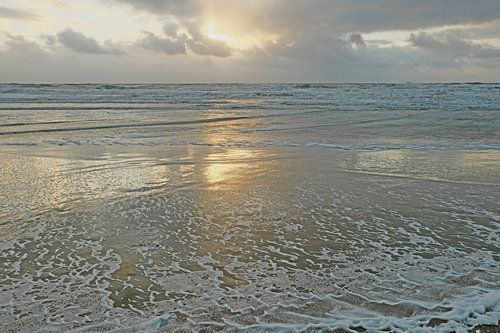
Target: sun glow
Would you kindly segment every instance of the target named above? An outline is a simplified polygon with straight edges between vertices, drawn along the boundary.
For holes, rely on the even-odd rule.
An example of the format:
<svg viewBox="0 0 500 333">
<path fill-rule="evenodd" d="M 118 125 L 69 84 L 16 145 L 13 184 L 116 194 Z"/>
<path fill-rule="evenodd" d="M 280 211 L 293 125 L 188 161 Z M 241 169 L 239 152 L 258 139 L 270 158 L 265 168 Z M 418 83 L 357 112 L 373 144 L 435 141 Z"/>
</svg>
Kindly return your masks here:
<svg viewBox="0 0 500 333">
<path fill-rule="evenodd" d="M 201 30 L 205 37 L 209 38 L 209 39 L 226 43 L 231 49 L 243 51 L 252 49 L 261 48 L 268 42 L 274 40 L 279 39 L 279 35 L 266 31 L 260 29 L 249 20 L 242 20 L 232 16 L 227 13 L 223 13 L 207 11 L 204 15 L 204 19 L 202 21 Z"/>
<path fill-rule="evenodd" d="M 262 40 L 262 36 L 251 35 L 229 34 L 220 32 L 231 28 L 226 26 L 228 24 L 217 25 L 214 21 L 210 21 L 210 23 L 205 27 L 204 32 L 205 36 L 210 39 L 220 41 L 225 43 L 233 49 L 237 49 L 242 50 L 249 49 L 260 45 L 260 41 Z M 239 29 L 235 29 L 237 34 Z"/>
<path fill-rule="evenodd" d="M 234 42 L 234 39 L 231 37 L 227 35 L 216 32 L 216 26 L 214 22 L 212 22 L 207 26 L 206 33 L 208 38 L 218 40 L 223 41 L 229 44 L 230 43 Z"/>
</svg>

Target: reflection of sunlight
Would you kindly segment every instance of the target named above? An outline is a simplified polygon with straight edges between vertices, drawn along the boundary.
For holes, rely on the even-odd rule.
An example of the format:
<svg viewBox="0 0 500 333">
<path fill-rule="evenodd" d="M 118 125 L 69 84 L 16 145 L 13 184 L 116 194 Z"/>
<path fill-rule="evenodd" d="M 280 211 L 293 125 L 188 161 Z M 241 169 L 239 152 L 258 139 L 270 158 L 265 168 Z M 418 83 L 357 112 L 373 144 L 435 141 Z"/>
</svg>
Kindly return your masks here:
<svg viewBox="0 0 500 333">
<path fill-rule="evenodd" d="M 250 227 L 256 220 L 256 216 L 261 213 L 259 204 L 249 202 L 248 194 L 259 186 L 262 170 L 270 170 L 270 162 L 262 158 L 267 151 L 239 148 L 216 149 L 209 149 L 200 150 L 203 156 L 201 160 L 203 168 L 202 172 L 205 191 L 200 192 L 199 199 L 206 215 L 210 217 L 208 223 L 202 225 L 200 232 L 200 239 L 197 244 L 198 248 L 197 253 L 204 256 L 208 254 L 217 262 L 216 268 L 220 273 L 219 282 L 230 289 L 250 283 L 246 280 L 246 271 L 244 266 L 235 265 L 231 258 L 231 254 L 238 253 L 244 258 L 244 240 L 254 239 L 256 241 L 264 237 L 259 228 Z"/>
<path fill-rule="evenodd" d="M 485 167 L 489 166 L 493 168 L 497 166 L 500 161 L 500 154 L 496 151 L 484 151 L 480 152 L 463 152 L 459 155 L 461 164 L 465 167 Z"/>
<path fill-rule="evenodd" d="M 239 175 L 248 165 L 247 159 L 254 157 L 254 152 L 249 150 L 241 149 L 229 149 L 221 153 L 216 153 L 210 154 L 207 158 L 208 165 L 207 165 L 205 173 L 206 178 L 209 183 L 215 183 L 227 180 Z"/>
<path fill-rule="evenodd" d="M 115 197 L 127 192 L 139 192 L 160 189 L 171 179 L 170 169 L 164 165 L 155 165 L 144 159 L 138 158 L 130 158 L 122 160 L 93 160 L 53 157 L 32 157 L 25 159 L 16 156 L 12 158 L 12 162 L 17 164 L 24 163 L 25 168 L 19 168 L 15 175 L 20 179 L 31 179 L 32 174 L 36 175 L 33 182 L 21 182 L 15 187 L 16 191 L 24 194 L 19 200 L 19 205 L 34 211 L 56 210 L 61 211 L 68 209 L 69 205 L 78 204 L 82 201 L 90 202 L 94 199 L 107 199 Z"/>
<path fill-rule="evenodd" d="M 214 183 L 219 182 L 224 180 L 236 169 L 240 168 L 241 166 L 242 165 L 234 164 L 213 164 L 208 166 L 207 165 L 206 175 L 207 179 L 210 183 Z"/>
<path fill-rule="evenodd" d="M 408 164 L 408 152 L 404 150 L 388 150 L 386 151 L 381 151 L 371 152 L 364 154 L 360 154 L 357 164 L 357 168 L 358 167 L 365 169 L 381 168 L 393 170 L 399 170 L 403 168 Z"/>
</svg>

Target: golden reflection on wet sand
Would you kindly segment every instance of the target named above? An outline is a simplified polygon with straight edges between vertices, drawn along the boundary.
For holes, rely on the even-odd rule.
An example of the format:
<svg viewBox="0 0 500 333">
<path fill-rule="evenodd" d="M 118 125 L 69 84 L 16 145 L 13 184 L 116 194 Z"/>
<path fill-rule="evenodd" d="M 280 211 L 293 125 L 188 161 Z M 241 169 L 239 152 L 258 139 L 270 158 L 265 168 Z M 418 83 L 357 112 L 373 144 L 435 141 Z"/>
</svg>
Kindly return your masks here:
<svg viewBox="0 0 500 333">
<path fill-rule="evenodd" d="M 208 184 L 213 184 L 230 181 L 229 180 L 237 177 L 239 182 L 245 182 L 245 169 L 249 168 L 253 158 L 259 156 L 259 152 L 246 149 L 227 149 L 220 152 L 215 152 L 208 155 L 205 160 L 207 165 L 206 164 L 205 176 Z"/>
<path fill-rule="evenodd" d="M 204 151 L 201 173 L 203 177 L 203 190 L 199 192 L 199 199 L 202 207 L 206 209 L 205 214 L 211 217 L 211 224 L 199 233 L 203 237 L 198 243 L 198 254 L 203 255 L 209 254 L 219 263 L 215 269 L 221 272 L 220 280 L 223 285 L 230 288 L 248 284 L 249 282 L 243 278 L 245 271 L 242 266 L 240 271 L 228 271 L 231 255 L 237 255 L 244 259 L 243 243 L 239 241 L 243 235 L 247 241 L 253 238 L 258 241 L 261 235 L 258 228 L 253 228 L 253 232 L 249 233 L 245 229 L 252 228 L 251 224 L 257 223 L 255 217 L 247 217 L 242 210 L 240 216 L 227 215 L 237 207 L 243 209 L 248 200 L 248 196 L 259 184 L 258 178 L 273 171 L 272 166 L 266 159 L 270 152 L 254 149 L 234 148 L 236 149 L 218 149 L 214 151 Z"/>
<path fill-rule="evenodd" d="M 85 221 L 81 222 L 84 240 L 95 240 L 121 260 L 110 267 L 111 273 L 102 279 L 114 307 L 141 313 L 158 302 L 186 300 L 194 294 L 190 291 L 179 291 L 179 284 L 188 289 L 192 287 L 183 277 L 199 274 L 205 279 L 215 276 L 219 288 L 231 290 L 259 282 L 250 274 L 248 262 L 261 260 L 261 251 L 266 253 L 266 262 L 290 272 L 329 264 L 328 255 L 318 255 L 326 249 L 332 253 L 348 248 L 347 242 L 380 241 L 370 233 L 361 237 L 355 223 L 344 223 L 344 215 L 356 221 L 370 221 L 375 208 L 384 216 L 387 202 L 377 197 L 384 195 L 378 189 L 371 193 L 353 194 L 379 186 L 370 178 L 369 185 L 362 180 L 346 177 L 342 169 L 367 170 L 383 174 L 404 173 L 409 170 L 434 175 L 449 157 L 438 153 L 426 156 L 435 169 L 413 167 L 422 155 L 405 151 L 387 151 L 331 154 L 327 151 L 316 151 L 310 156 L 304 155 L 296 160 L 287 158 L 297 153 L 291 149 L 289 155 L 282 150 L 279 160 L 274 150 L 188 146 L 182 149 L 141 151 L 136 154 L 125 155 L 108 153 L 103 159 L 74 159 L 58 157 L 31 157 L 2 163 L 22 163 L 28 168 L 13 171 L 20 179 L 25 178 L 26 170 L 36 170 L 37 182 L 19 183 L 16 191 L 43 190 L 44 200 L 38 200 L 36 209 L 52 210 L 61 213 L 59 205 L 64 204 L 67 210 L 75 196 L 87 196 L 86 207 L 96 209 L 92 227 L 96 234 L 86 231 Z M 451 154 L 464 162 L 459 167 L 487 170 L 498 161 L 498 154 L 484 153 L 482 160 L 477 153 Z M 78 254 L 87 261 L 94 260 L 87 248 Z M 21 267 L 35 275 L 37 267 L 30 263 Z M 99 210 L 107 205 L 117 209 L 99 216 Z M 342 185 L 339 195 L 354 195 L 339 199 L 331 190 Z M 57 243 L 47 246 L 52 252 L 65 245 Z M 344 200 L 350 210 L 343 211 L 345 204 L 336 206 L 335 200 Z M 69 269 L 60 269 L 56 274 L 69 274 Z M 362 186 L 351 193 L 352 184 Z M 60 252 L 69 257 L 73 249 Z M 284 170 L 291 181 L 281 178 Z M 316 169 L 310 170 L 313 156 Z M 370 201 L 378 203 L 366 208 Z M 81 208 L 75 202 L 75 211 Z M 83 217 L 95 213 L 85 212 Z M 155 231 L 151 236 L 148 227 Z M 262 274 L 273 274 L 264 270 Z"/>
</svg>

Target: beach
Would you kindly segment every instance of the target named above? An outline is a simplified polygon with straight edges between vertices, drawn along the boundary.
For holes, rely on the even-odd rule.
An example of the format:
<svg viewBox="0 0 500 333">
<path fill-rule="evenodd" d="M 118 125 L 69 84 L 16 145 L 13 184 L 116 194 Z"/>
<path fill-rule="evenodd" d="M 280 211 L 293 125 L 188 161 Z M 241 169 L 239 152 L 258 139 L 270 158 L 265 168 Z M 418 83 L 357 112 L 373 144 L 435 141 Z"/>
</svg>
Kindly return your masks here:
<svg viewBox="0 0 500 333">
<path fill-rule="evenodd" d="M 500 90 L 499 84 L 328 84 L 210 85 L 0 85 L 0 331 L 5 332 L 136 332 L 203 332 L 378 331 L 467 332 L 479 327 L 485 332 L 497 330 L 500 317 L 499 265 L 500 183 Z"/>
</svg>

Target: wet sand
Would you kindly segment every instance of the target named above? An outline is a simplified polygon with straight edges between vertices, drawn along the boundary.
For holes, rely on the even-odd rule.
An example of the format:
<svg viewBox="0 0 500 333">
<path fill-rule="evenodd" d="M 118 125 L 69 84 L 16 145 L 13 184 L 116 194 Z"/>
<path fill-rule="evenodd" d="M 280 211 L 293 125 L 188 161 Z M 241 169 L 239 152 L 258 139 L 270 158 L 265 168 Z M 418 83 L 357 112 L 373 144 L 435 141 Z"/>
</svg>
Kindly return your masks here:
<svg viewBox="0 0 500 333">
<path fill-rule="evenodd" d="M 500 178 L 500 153 L 495 150 L 348 150 L 313 147 L 215 147 L 191 145 L 147 147 L 122 147 L 115 145 L 43 145 L 35 147 L 1 147 L 0 173 L 0 328 L 1 332 L 56 331 L 206 331 L 349 331 L 378 330 L 405 331 L 419 327 L 429 331 L 496 331 L 500 314 L 499 270 Z"/>
</svg>

